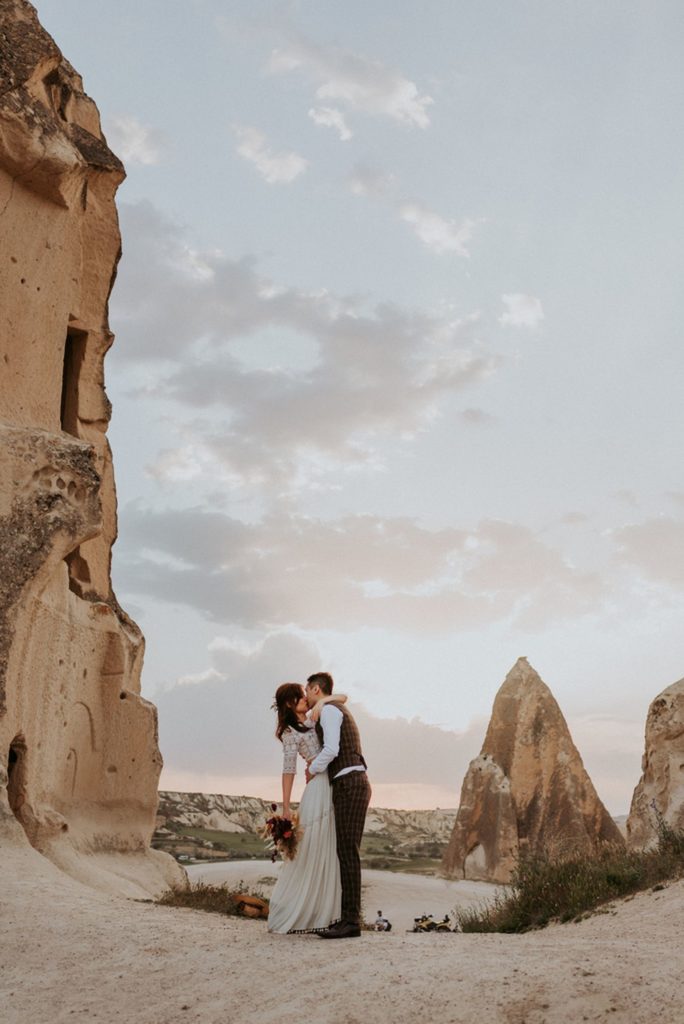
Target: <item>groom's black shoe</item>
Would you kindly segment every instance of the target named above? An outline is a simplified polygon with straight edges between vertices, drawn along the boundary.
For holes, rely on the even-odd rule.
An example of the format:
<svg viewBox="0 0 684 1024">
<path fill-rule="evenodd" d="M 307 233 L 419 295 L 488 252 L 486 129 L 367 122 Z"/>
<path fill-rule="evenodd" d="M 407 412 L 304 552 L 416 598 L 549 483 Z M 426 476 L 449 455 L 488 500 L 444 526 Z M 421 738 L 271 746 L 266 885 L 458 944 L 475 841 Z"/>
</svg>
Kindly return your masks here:
<svg viewBox="0 0 684 1024">
<path fill-rule="evenodd" d="M 340 921 L 330 926 L 324 931 L 320 933 L 320 938 L 330 939 L 334 939 L 352 937 L 359 937 L 361 933 L 360 926 L 357 924 L 349 922 Z"/>
</svg>

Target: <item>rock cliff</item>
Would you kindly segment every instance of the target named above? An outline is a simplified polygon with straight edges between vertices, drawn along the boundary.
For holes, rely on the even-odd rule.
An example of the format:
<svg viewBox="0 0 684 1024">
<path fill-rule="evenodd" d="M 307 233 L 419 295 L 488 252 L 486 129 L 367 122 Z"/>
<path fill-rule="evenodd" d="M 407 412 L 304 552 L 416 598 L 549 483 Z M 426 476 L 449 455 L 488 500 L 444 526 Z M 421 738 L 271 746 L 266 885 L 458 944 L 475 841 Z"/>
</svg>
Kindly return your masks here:
<svg viewBox="0 0 684 1024">
<path fill-rule="evenodd" d="M 652 701 L 647 716 L 645 732 L 645 750 L 642 760 L 642 775 L 635 789 L 627 822 L 627 843 L 632 848 L 645 848 L 657 839 L 658 816 L 672 828 L 684 830 L 684 678 L 667 688 Z"/>
<path fill-rule="evenodd" d="M 114 196 L 125 170 L 102 136 L 97 108 L 83 90 L 82 81 L 40 25 L 33 7 L 24 0 L 0 0 L 0 293 L 2 297 L 0 328 L 0 844 L 25 848 L 27 865 L 37 850 L 77 878 L 116 891 L 137 894 L 158 889 L 180 873 L 173 860 L 149 848 L 155 815 L 160 767 L 155 708 L 140 696 L 139 678 L 144 646 L 140 631 L 118 605 L 110 583 L 111 548 L 116 536 L 116 503 L 111 455 L 106 436 L 110 410 L 103 379 L 103 359 L 113 340 L 107 320 L 108 300 L 121 250 Z"/>
<path fill-rule="evenodd" d="M 524 657 L 510 671 L 497 695 L 481 753 L 470 764 L 463 783 L 461 800 L 453 833 L 442 864 L 446 876 L 508 883 L 521 851 L 561 853 L 568 852 L 590 852 L 599 842 L 623 843 L 619 829 L 599 799 L 574 744 L 564 718 L 552 693 Z"/>
</svg>

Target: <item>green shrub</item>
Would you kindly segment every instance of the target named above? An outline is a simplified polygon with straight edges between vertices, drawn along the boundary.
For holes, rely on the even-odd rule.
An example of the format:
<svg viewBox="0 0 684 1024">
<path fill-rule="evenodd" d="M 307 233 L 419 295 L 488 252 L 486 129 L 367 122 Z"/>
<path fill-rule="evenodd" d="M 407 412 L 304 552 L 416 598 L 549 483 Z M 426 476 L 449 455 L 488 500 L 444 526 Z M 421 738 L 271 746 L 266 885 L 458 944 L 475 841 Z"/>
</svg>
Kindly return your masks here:
<svg viewBox="0 0 684 1024">
<path fill-rule="evenodd" d="M 622 846 L 605 845 L 591 857 L 568 856 L 555 858 L 547 854 L 525 854 L 521 856 L 510 888 L 503 894 L 498 893 L 491 902 L 472 909 L 456 911 L 456 919 L 463 932 L 521 932 L 546 926 L 551 920 L 572 921 L 614 899 L 650 888 L 665 881 L 684 876 L 684 832 L 672 829 L 659 818 L 658 825 L 658 842 L 654 849 L 643 851 L 627 851 Z"/>
</svg>

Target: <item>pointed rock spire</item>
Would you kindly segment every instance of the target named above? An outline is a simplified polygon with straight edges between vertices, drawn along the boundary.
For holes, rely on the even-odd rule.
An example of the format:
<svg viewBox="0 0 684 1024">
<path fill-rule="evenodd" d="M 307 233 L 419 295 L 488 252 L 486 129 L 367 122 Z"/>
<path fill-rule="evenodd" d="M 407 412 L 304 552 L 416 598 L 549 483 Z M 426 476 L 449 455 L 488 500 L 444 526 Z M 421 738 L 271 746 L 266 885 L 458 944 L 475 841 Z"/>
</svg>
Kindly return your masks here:
<svg viewBox="0 0 684 1024">
<path fill-rule="evenodd" d="M 657 837 L 658 817 L 673 828 L 684 830 L 684 678 L 668 687 L 653 700 L 649 708 L 645 730 L 645 749 L 642 761 L 642 775 L 635 789 L 627 822 L 627 843 L 632 848 L 644 848 L 653 843 Z"/>
<path fill-rule="evenodd" d="M 460 806 L 451 840 L 442 867 L 448 876 L 508 883 L 521 851 L 590 852 L 599 842 L 623 843 L 621 834 L 599 798 L 584 767 L 559 706 L 548 687 L 524 657 L 517 660 L 497 694 L 480 756 L 471 762 L 463 783 Z"/>
</svg>

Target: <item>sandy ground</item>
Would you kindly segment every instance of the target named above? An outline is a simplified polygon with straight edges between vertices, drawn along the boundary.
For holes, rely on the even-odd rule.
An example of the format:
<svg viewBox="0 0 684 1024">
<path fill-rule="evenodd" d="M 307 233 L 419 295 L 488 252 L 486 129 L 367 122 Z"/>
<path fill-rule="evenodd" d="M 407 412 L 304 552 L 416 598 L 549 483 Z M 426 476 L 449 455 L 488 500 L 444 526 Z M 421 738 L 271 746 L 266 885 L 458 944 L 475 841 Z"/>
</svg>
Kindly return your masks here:
<svg viewBox="0 0 684 1024">
<path fill-rule="evenodd" d="M 497 887 L 486 883 L 462 881 L 456 882 L 433 877 L 368 870 L 363 875 L 363 903 L 365 919 L 372 923 L 379 909 L 392 922 L 393 930 L 407 931 L 413 927 L 415 917 L 431 913 L 437 921 L 448 913 L 453 917 L 454 908 L 476 905 L 491 898 Z M 214 884 L 228 883 L 234 885 L 243 880 L 248 888 L 256 887 L 269 896 L 280 868 L 280 863 L 249 860 L 189 866 L 188 874 L 193 881 L 204 881 Z"/>
<path fill-rule="evenodd" d="M 390 934 L 364 933 L 362 938 L 331 943 L 312 936 L 269 937 L 265 924 L 121 899 L 86 889 L 46 864 L 28 874 L 25 862 L 3 853 L 3 880 L 0 895 L 0 1018 L 4 1024 L 56 1024 L 85 1021 L 103 1024 L 242 1024 L 310 1021 L 314 1024 L 381 1024 L 425 1020 L 449 1024 L 568 1024 L 585 1021 L 609 1021 L 620 1024 L 684 1024 L 682 973 L 684 966 L 684 881 L 659 892 L 643 894 L 581 924 L 558 925 L 524 936 L 412 935 L 396 929 Z"/>
</svg>

